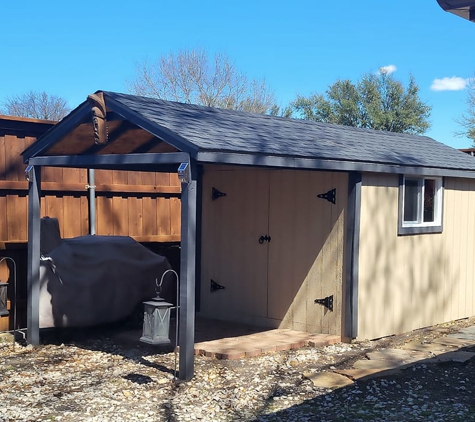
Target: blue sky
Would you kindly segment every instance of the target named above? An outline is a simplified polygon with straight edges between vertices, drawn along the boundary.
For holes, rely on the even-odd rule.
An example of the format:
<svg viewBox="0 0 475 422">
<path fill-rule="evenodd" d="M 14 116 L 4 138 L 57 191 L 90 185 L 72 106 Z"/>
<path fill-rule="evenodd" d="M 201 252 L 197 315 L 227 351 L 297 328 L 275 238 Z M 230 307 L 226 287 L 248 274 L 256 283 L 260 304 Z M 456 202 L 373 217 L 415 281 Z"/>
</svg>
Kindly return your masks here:
<svg viewBox="0 0 475 422">
<path fill-rule="evenodd" d="M 133 2 L 84 0 L 80 2 L 23 0 L 15 2 L 1 2 L 2 32 L 0 78 L 0 103 L 7 97 L 29 91 L 44 91 L 66 98 L 72 107 L 79 105 L 90 93 L 100 90 L 127 92 L 127 81 L 134 77 L 137 63 L 186 48 L 205 48 L 209 53 L 224 52 L 234 61 L 238 69 L 253 78 L 265 78 L 281 105 L 285 105 L 299 94 L 323 93 L 337 78 L 357 81 L 364 73 L 375 72 L 381 67 L 392 66 L 395 78 L 407 83 L 411 73 L 420 87 L 420 98 L 433 107 L 431 116 L 432 126 L 427 135 L 456 148 L 470 147 L 471 140 L 453 136 L 460 128 L 455 121 L 466 109 L 465 81 L 475 75 L 473 52 L 475 25 L 442 10 L 436 0 L 343 0 L 249 1 L 180 1 L 140 0 Z"/>
</svg>

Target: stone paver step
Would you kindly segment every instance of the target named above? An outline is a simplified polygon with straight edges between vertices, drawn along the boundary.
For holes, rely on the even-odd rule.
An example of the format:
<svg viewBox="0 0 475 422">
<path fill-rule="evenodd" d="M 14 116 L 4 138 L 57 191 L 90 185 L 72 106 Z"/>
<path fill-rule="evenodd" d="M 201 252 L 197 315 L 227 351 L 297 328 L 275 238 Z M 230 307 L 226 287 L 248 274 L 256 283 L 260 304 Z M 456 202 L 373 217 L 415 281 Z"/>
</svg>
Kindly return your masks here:
<svg viewBox="0 0 475 422">
<path fill-rule="evenodd" d="M 373 360 L 365 359 L 356 361 L 353 365 L 354 368 L 359 369 L 383 370 L 394 369 L 400 368 L 406 366 L 399 363 L 391 363 L 384 360 Z"/>
<path fill-rule="evenodd" d="M 449 352 L 458 350 L 458 348 L 454 346 L 450 346 L 438 343 L 424 342 L 413 341 L 415 342 L 411 342 L 407 343 L 402 347 L 405 349 L 420 351 L 429 353 L 435 355 L 435 356 Z"/>
<path fill-rule="evenodd" d="M 448 352 L 444 354 L 441 354 L 435 357 L 421 361 L 421 363 L 433 363 L 448 362 L 452 361 L 453 362 L 464 363 L 471 359 L 475 356 L 475 353 L 471 352 L 464 351 L 458 350 L 460 351 L 454 351 Z"/>
<path fill-rule="evenodd" d="M 319 372 L 321 373 L 304 372 L 302 375 L 312 381 L 314 385 L 318 387 L 331 388 L 339 388 L 351 385 L 355 382 L 347 376 L 343 375 L 333 372 Z"/>
<path fill-rule="evenodd" d="M 354 380 L 366 381 L 371 379 L 384 377 L 387 376 L 397 375 L 401 373 L 400 369 L 394 368 L 396 369 L 387 369 L 383 370 L 379 369 L 358 369 L 336 370 L 335 372 L 349 377 Z"/>
<path fill-rule="evenodd" d="M 475 342 L 465 339 L 460 339 L 460 338 L 445 336 L 447 337 L 441 337 L 436 339 L 432 341 L 433 343 L 446 345 L 450 346 L 454 346 L 458 348 L 463 347 L 471 346 L 475 346 Z"/>
<path fill-rule="evenodd" d="M 382 360 L 392 365 L 403 365 L 414 362 L 431 357 L 431 356 L 428 352 L 411 350 L 403 349 L 395 349 L 390 348 L 368 353 L 367 352 L 367 357 L 371 360 Z"/>
<path fill-rule="evenodd" d="M 475 352 L 460 349 L 466 347 L 475 347 L 475 325 L 461 330 L 457 333 L 444 336 L 428 342 L 413 341 L 406 344 L 400 349 L 389 348 L 367 353 L 366 358 L 356 361 L 351 369 L 347 369 L 321 372 L 321 373 L 304 372 L 303 376 L 309 379 L 318 387 L 334 389 L 350 385 L 355 381 L 367 381 L 371 379 L 397 375 L 404 369 L 420 364 L 451 362 L 465 363 L 469 360 L 475 358 Z M 341 377 L 348 378 L 349 382 Z"/>
<path fill-rule="evenodd" d="M 227 359 L 231 360 L 257 356 L 266 353 L 285 350 L 297 349 L 306 346 L 317 347 L 321 347 L 337 343 L 341 341 L 341 336 L 325 334 L 314 334 L 286 329 L 275 329 L 259 333 L 255 333 L 236 337 L 232 337 L 196 343 L 194 351 L 195 355 L 201 355 L 223 359 Z"/>
</svg>

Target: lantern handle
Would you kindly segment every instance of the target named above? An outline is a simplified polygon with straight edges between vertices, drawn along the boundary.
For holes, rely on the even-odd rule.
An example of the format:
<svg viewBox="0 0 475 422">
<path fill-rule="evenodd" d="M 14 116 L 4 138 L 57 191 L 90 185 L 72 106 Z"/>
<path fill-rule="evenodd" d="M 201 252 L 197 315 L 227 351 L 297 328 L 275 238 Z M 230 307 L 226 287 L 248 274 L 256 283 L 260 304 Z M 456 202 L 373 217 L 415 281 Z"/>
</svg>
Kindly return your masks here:
<svg viewBox="0 0 475 422">
<path fill-rule="evenodd" d="M 158 279 L 156 279 L 156 292 L 158 297 L 161 292 L 164 279 L 165 275 L 170 272 L 174 274 L 176 278 L 175 280 L 177 285 L 176 288 L 177 295 L 176 298 L 176 304 L 175 309 L 180 310 L 179 299 L 179 285 L 180 285 L 178 273 L 172 269 L 168 269 L 162 274 L 161 279 L 158 285 Z M 175 328 L 175 345 L 174 356 L 175 354 L 174 361 L 174 381 L 176 381 L 177 373 L 177 352 L 179 348 L 179 341 L 178 343 L 179 335 L 179 322 L 178 311 L 176 314 L 175 323 L 176 327 Z"/>
<path fill-rule="evenodd" d="M 158 283 L 158 278 L 156 278 L 156 283 L 155 281 L 156 286 L 155 291 L 157 295 L 157 298 L 160 298 L 160 294 L 162 290 L 163 274 L 160 283 Z"/>
</svg>

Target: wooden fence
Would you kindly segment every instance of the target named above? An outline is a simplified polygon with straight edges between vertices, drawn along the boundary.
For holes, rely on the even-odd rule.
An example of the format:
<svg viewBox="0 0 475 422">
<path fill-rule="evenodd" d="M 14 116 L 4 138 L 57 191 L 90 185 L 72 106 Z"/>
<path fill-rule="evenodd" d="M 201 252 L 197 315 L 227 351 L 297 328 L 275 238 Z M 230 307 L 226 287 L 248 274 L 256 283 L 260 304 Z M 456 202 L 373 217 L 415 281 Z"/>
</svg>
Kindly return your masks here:
<svg viewBox="0 0 475 422">
<path fill-rule="evenodd" d="M 130 236 L 139 242 L 150 244 L 152 249 L 159 249 L 160 245 L 180 242 L 181 214 L 180 183 L 176 174 L 161 173 L 95 170 L 96 199 L 96 234 L 102 235 Z M 28 234 L 28 183 L 25 177 L 25 167 L 20 154 L 43 133 L 53 126 L 53 122 L 4 116 L 0 116 L 0 256 L 10 256 L 18 262 L 19 295 L 26 298 L 26 249 Z M 67 238 L 89 234 L 89 205 L 88 172 L 84 169 L 50 168 L 45 167 L 42 171 L 42 182 L 41 215 L 58 218 L 61 236 Z M 0 280 L 11 279 L 11 274 L 5 262 L 0 267 Z M 0 319 L 0 332 L 3 324 Z"/>
</svg>

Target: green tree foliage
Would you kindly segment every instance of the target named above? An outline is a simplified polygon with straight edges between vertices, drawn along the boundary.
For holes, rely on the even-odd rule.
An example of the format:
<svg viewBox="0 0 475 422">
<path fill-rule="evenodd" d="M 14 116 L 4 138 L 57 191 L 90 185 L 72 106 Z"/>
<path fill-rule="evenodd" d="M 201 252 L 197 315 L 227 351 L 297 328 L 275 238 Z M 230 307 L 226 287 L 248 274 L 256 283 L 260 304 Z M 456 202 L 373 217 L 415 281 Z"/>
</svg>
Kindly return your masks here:
<svg viewBox="0 0 475 422">
<path fill-rule="evenodd" d="M 16 95 L 8 98 L 4 101 L 3 106 L 0 112 L 6 115 L 39 119 L 52 120 L 58 121 L 67 115 L 71 110 L 67 103 L 67 101 L 59 96 L 47 94 L 46 92 L 38 92 L 30 91 L 24 94 Z"/>
<path fill-rule="evenodd" d="M 292 108 L 297 115 L 304 119 L 378 130 L 417 134 L 423 134 L 430 126 L 429 117 L 432 108 L 419 99 L 419 88 L 411 75 L 407 88 L 388 73 L 376 74 L 366 74 L 355 84 L 348 80 L 338 80 L 327 89 L 325 95 L 315 94 L 308 97 L 300 96 L 292 103 Z"/>
<path fill-rule="evenodd" d="M 264 80 L 250 79 L 236 68 L 226 54 L 216 54 L 210 57 L 206 51 L 201 49 L 185 50 L 161 56 L 155 61 L 151 63 L 145 61 L 136 65 L 136 75 L 134 79 L 128 82 L 128 90 L 133 94 L 180 102 L 197 104 L 214 107 L 260 113 L 269 113 L 275 102 L 273 93 L 269 88 Z"/>
<path fill-rule="evenodd" d="M 472 140 L 472 146 L 475 147 L 475 78 L 471 78 L 467 86 L 467 111 L 457 121 L 462 127 L 464 129 L 456 133 L 457 135 L 461 136 L 465 136 Z"/>
</svg>

